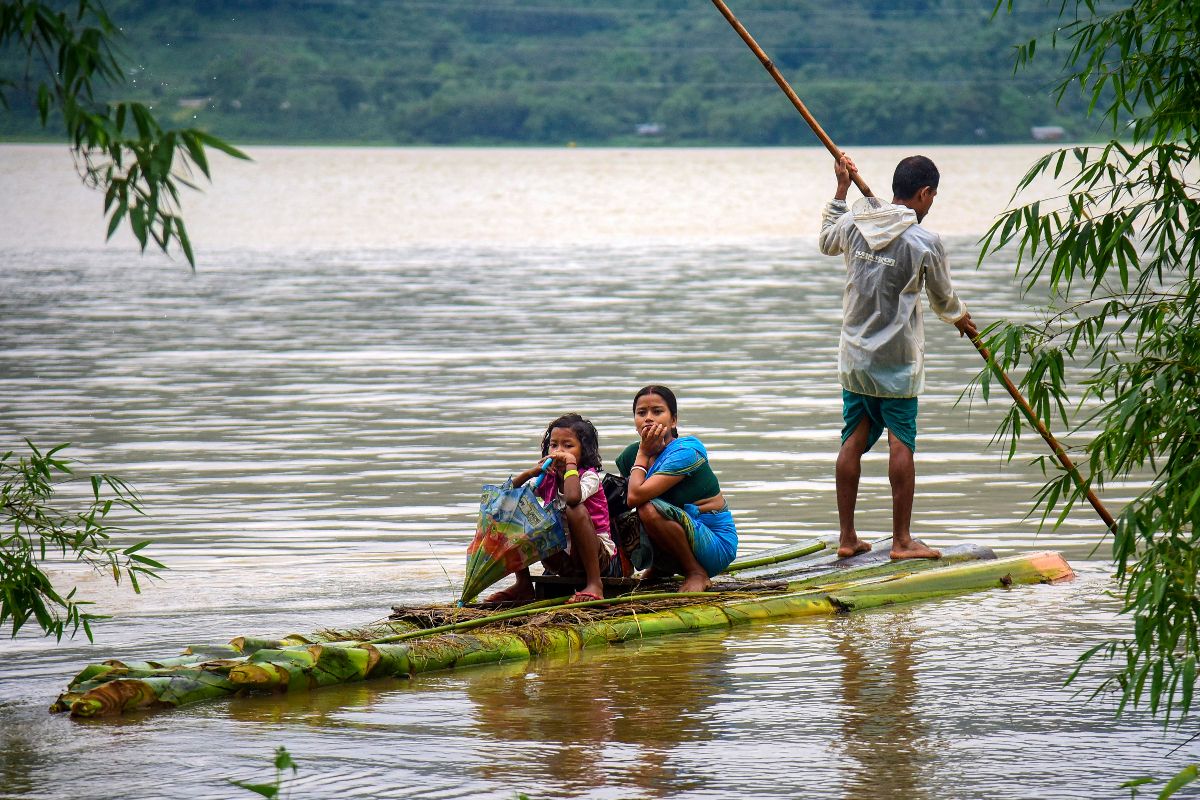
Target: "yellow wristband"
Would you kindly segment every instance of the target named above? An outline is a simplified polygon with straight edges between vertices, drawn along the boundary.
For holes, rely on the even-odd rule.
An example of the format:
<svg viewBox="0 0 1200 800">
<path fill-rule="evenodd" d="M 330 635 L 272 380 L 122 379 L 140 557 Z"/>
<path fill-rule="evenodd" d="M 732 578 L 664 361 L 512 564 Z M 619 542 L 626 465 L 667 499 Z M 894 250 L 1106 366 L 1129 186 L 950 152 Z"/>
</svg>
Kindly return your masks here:
<svg viewBox="0 0 1200 800">
<path fill-rule="evenodd" d="M 569 469 L 564 474 L 564 479 L 574 476 L 578 476 L 579 474 L 578 469 Z"/>
</svg>

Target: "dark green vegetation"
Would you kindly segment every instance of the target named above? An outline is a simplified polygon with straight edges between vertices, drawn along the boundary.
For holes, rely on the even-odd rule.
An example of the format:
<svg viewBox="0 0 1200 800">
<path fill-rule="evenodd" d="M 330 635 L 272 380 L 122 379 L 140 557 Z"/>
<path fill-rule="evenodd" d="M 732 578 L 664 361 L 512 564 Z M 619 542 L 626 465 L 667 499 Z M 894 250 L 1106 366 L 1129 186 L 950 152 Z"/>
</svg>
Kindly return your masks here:
<svg viewBox="0 0 1200 800">
<path fill-rule="evenodd" d="M 1036 324 L 995 326 L 989 342 L 1005 368 L 1025 368 L 1022 385 L 1043 421 L 1073 421 L 1090 441 L 1085 449 L 1091 484 L 1134 478 L 1146 484 L 1118 516 L 1112 551 L 1125 608 L 1134 626 L 1129 639 L 1101 644 L 1081 657 L 1081 666 L 1106 659 L 1114 666 L 1102 688 L 1117 694 L 1121 709 L 1146 705 L 1167 723 L 1184 720 L 1193 709 L 1200 645 L 1200 246 L 1200 198 L 1195 181 L 1200 157 L 1200 5 L 1192 0 L 1139 0 L 1064 28 L 1058 36 L 1070 73 L 1064 77 L 1064 92 L 1082 85 L 1114 138 L 1107 144 L 1053 152 L 1034 165 L 1021 188 L 1050 173 L 1069 187 L 1065 195 L 1018 208 L 1000 218 L 987 237 L 983 255 L 1012 243 L 1020 246 L 1019 270 L 1033 292 L 1046 292 L 1043 320 Z M 1062 519 L 1086 488 L 1060 471 L 1049 478 L 1039 499 L 1046 514 Z M 1001 431 L 1015 438 L 1025 431 L 1014 409 Z M 1024 66 L 1044 58 L 1045 42 L 1020 53 Z M 1168 789 L 1196 779 L 1196 764 L 1182 771 Z M 1095 10 L 1093 2 L 1077 0 L 1072 9 L 1088 16 Z"/>
<path fill-rule="evenodd" d="M 90 476 L 90 493 L 83 499 L 63 499 L 63 482 L 75 477 L 69 460 L 62 455 L 65 444 L 43 452 L 28 442 L 29 453 L 22 456 L 10 451 L 0 455 L 0 632 L 14 636 L 32 616 L 44 634 L 60 639 L 68 627 L 73 634 L 82 626 L 89 639 L 93 638 L 90 623 L 103 617 L 83 611 L 88 601 L 77 598 L 74 588 L 64 595 L 55 588 L 43 568 L 47 559 L 71 559 L 110 574 L 117 583 L 126 575 L 135 592 L 139 591 L 139 575 L 153 577 L 163 565 L 139 553 L 148 543 L 142 542 L 123 548 L 114 547 L 110 538 L 116 530 L 106 519 L 114 509 L 125 509 L 140 513 L 139 496 L 117 477 L 98 474 Z M 84 507 L 79 511 L 66 511 L 64 503 Z"/>
<path fill-rule="evenodd" d="M 812 136 L 756 60 L 708 0 L 557 0 L 551 4 L 499 0 L 222 0 L 185 4 L 146 0 L 111 0 L 107 9 L 126 34 L 127 82 L 116 94 L 145 103 L 164 121 L 203 127 L 234 141 L 412 144 L 618 144 L 622 143 L 808 145 Z M 1063 125 L 1072 137 L 1092 138 L 1082 96 L 1054 105 L 1058 67 L 1040 64 L 1013 76 L 1013 47 L 1058 25 L 1056 10 L 1037 7 L 991 20 L 992 0 L 850 0 L 840 3 L 774 0 L 734 0 L 731 6 L 834 138 L 843 145 L 1028 141 L 1032 125 Z M 31 94 L 0 119 L 0 136 L 29 138 L 39 132 Z M 637 136 L 640 123 L 662 126 L 658 136 Z M 2 71 L 13 75 L 14 57 L 8 53 Z"/>
<path fill-rule="evenodd" d="M 183 219 L 179 213 L 181 186 L 193 188 L 197 175 L 210 176 L 206 146 L 239 158 L 245 156 L 219 139 L 200 129 L 164 127 L 146 104 L 126 98 L 125 74 L 129 62 L 115 51 L 120 33 L 100 0 L 59 3 L 42 0 L 3 0 L 0 4 L 0 102 L 0 129 L 53 135 L 69 142 L 83 183 L 104 192 L 104 211 L 109 219 L 109 238 L 125 221 L 144 250 L 151 241 L 165 252 L 176 241 L 193 268 L 194 258 Z"/>
</svg>

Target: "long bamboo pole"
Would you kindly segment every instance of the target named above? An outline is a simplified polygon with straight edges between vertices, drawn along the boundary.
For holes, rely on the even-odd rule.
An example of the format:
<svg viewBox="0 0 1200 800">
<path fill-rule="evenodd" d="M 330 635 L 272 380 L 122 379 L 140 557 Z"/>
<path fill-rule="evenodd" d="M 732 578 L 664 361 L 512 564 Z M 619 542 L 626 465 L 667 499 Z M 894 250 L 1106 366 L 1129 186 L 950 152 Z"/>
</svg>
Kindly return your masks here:
<svg viewBox="0 0 1200 800">
<path fill-rule="evenodd" d="M 1073 478 L 1077 486 L 1083 490 L 1089 503 L 1111 531 L 1116 532 L 1116 521 L 1091 488 L 1060 443 L 1038 417 L 1016 386 L 991 355 L 979 336 L 971 336 L 971 341 L 993 372 L 1000 380 L 1029 423 L 1036 429 L 1058 460 Z M 844 154 L 826 133 L 781 74 L 767 55 L 722 0 L 712 0 L 715 6 L 754 53 L 802 116 L 819 139 L 836 159 L 840 159 Z M 856 172 L 850 177 L 865 197 L 875 196 Z"/>
<path fill-rule="evenodd" d="M 757 57 L 765 68 L 802 116 L 819 139 L 837 160 L 844 154 L 826 133 L 767 55 L 741 23 L 737 19 L 722 0 L 713 0 L 714 4 L 726 19 Z M 859 175 L 852 173 L 852 180 L 864 196 L 871 197 L 876 196 Z"/>
</svg>

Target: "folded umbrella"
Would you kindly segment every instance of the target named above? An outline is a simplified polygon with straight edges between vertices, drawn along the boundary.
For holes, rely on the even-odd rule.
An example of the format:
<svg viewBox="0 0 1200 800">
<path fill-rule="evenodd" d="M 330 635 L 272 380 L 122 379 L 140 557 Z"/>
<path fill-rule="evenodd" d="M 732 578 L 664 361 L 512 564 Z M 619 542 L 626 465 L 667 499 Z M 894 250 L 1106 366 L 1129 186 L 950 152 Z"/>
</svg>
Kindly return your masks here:
<svg viewBox="0 0 1200 800">
<path fill-rule="evenodd" d="M 472 601 L 486 588 L 509 575 L 566 548 L 566 535 L 560 510 L 543 504 L 535 492 L 545 475 L 545 471 L 536 483 L 513 487 L 511 478 L 502 486 L 484 485 L 482 494 L 476 535 L 468 549 L 466 574 L 459 605 Z"/>
</svg>

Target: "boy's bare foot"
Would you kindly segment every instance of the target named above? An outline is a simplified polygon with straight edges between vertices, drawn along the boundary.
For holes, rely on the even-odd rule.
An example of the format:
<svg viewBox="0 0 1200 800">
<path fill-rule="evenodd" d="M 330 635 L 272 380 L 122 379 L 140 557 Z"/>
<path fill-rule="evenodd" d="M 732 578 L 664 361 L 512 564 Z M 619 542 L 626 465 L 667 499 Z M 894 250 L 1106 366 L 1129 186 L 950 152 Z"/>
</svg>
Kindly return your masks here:
<svg viewBox="0 0 1200 800">
<path fill-rule="evenodd" d="M 534 600 L 534 593 L 531 586 L 527 587 L 518 584 L 488 596 L 484 600 L 485 603 L 502 603 L 509 602 L 521 604 Z"/>
<path fill-rule="evenodd" d="M 837 553 L 838 559 L 847 558 L 871 551 L 872 547 L 870 543 L 860 539 L 856 539 L 853 545 L 843 545 L 839 546 Z"/>
<path fill-rule="evenodd" d="M 699 575 L 689 576 L 685 578 L 678 591 L 683 593 L 694 592 L 703 592 L 711 587 L 711 582 L 706 574 L 697 574 Z"/>
<path fill-rule="evenodd" d="M 939 550 L 933 549 L 916 540 L 912 540 L 904 545 L 893 544 L 890 555 L 891 559 L 895 560 L 910 559 L 935 559 L 940 558 L 941 554 Z"/>
</svg>

